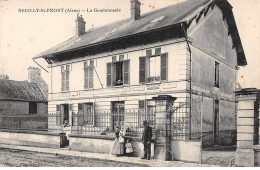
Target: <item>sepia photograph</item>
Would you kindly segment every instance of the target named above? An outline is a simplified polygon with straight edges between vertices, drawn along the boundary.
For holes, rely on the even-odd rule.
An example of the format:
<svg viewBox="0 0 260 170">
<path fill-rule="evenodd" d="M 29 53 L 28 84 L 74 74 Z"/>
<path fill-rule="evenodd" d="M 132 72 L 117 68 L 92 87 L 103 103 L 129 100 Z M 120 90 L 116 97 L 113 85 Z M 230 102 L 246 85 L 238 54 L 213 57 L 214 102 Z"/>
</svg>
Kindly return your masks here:
<svg viewBox="0 0 260 170">
<path fill-rule="evenodd" d="M 260 11 L 260 0 L 82 0 L 0 0 L 0 167 L 172 167 L 260 167 Z"/>
</svg>

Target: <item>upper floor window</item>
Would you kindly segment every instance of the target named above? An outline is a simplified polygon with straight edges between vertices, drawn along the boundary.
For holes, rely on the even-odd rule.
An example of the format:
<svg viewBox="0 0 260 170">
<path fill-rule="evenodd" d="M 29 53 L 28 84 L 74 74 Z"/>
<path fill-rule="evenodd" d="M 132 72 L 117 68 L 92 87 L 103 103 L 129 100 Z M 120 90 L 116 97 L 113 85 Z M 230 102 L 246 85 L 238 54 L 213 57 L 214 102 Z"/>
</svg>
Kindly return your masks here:
<svg viewBox="0 0 260 170">
<path fill-rule="evenodd" d="M 215 78 L 214 85 L 215 87 L 219 87 L 219 63 L 217 62 L 215 62 Z"/>
<path fill-rule="evenodd" d="M 118 86 L 126 84 L 129 84 L 129 66 L 130 60 L 124 60 L 124 56 L 122 55 L 119 56 L 119 61 L 116 61 L 116 56 L 112 58 L 113 62 L 111 63 L 107 63 L 107 86 Z"/>
<path fill-rule="evenodd" d="M 67 65 L 65 66 L 61 66 L 61 75 L 62 79 L 61 77 L 62 83 L 62 85 L 61 88 L 62 86 L 61 90 L 64 91 L 68 91 L 69 89 L 69 66 L 71 65 Z"/>
<path fill-rule="evenodd" d="M 140 83 L 151 82 L 157 82 L 165 80 L 167 80 L 168 64 L 168 54 L 166 53 L 161 54 L 161 52 L 160 48 L 156 48 L 155 50 L 155 54 L 153 56 L 151 50 L 147 50 L 146 52 L 146 56 L 144 57 L 140 57 L 139 60 L 139 81 Z"/>
<path fill-rule="evenodd" d="M 94 66 L 94 62 L 95 61 L 92 60 L 84 62 L 84 87 L 85 89 L 92 88 L 93 88 L 93 74 Z"/>
</svg>

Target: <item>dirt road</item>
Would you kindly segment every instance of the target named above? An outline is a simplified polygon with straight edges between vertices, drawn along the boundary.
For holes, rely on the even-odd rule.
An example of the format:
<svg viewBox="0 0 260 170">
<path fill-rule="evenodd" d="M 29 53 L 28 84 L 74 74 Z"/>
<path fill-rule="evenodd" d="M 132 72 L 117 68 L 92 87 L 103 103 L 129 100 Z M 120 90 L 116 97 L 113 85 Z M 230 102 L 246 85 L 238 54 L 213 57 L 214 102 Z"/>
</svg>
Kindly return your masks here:
<svg viewBox="0 0 260 170">
<path fill-rule="evenodd" d="M 62 155 L 47 154 L 28 151 L 9 149 L 0 148 L 0 168 L 1 166 L 8 167 L 59 167 L 123 167 L 144 166 L 142 165 L 126 163 L 111 161 L 107 161 L 95 159 L 79 157 L 75 157 Z"/>
</svg>

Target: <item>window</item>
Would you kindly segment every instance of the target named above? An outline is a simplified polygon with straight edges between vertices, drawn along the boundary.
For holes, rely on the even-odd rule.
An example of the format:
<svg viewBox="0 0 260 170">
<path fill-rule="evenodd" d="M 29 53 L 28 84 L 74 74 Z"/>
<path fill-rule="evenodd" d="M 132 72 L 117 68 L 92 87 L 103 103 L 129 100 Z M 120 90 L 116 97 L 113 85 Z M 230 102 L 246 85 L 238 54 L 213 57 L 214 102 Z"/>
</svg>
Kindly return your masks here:
<svg viewBox="0 0 260 170">
<path fill-rule="evenodd" d="M 78 107 L 79 115 L 78 119 L 80 119 L 82 120 L 77 122 L 81 122 L 77 124 L 80 125 L 94 125 L 94 105 L 91 101 L 90 103 L 78 103 Z"/>
<path fill-rule="evenodd" d="M 156 56 L 154 57 L 150 57 L 149 60 L 149 71 L 148 82 L 151 82 L 160 81 L 160 73 L 161 61 L 160 56 Z"/>
<path fill-rule="evenodd" d="M 138 101 L 139 107 L 138 124 L 138 125 L 142 127 L 143 125 L 143 121 L 146 120 L 149 122 L 149 125 L 155 125 L 156 118 L 155 111 L 155 101 L 153 100 L 140 100 Z"/>
<path fill-rule="evenodd" d="M 69 89 L 69 66 L 71 65 L 67 65 L 65 66 L 61 66 L 61 70 L 62 82 L 62 89 L 60 90 L 64 91 L 68 91 Z"/>
<path fill-rule="evenodd" d="M 94 62 L 95 61 L 91 60 L 87 62 L 84 62 L 84 87 L 85 89 L 92 88 L 93 88 L 93 74 L 94 66 Z"/>
<path fill-rule="evenodd" d="M 146 56 L 144 57 L 140 57 L 139 60 L 139 81 L 140 83 L 153 82 L 157 82 L 167 80 L 168 72 L 168 54 L 166 53 L 161 54 L 161 48 L 157 48 L 155 49 L 155 53 L 153 56 L 150 49 L 146 51 Z"/>
<path fill-rule="evenodd" d="M 139 127 L 142 127 L 143 126 L 143 122 L 145 119 L 145 112 L 146 108 L 145 110 L 146 105 L 145 100 L 139 100 L 138 103 L 139 107 L 138 116 L 138 123 Z"/>
<path fill-rule="evenodd" d="M 214 85 L 215 87 L 219 87 L 219 63 L 217 62 L 215 62 L 215 81 Z"/>
<path fill-rule="evenodd" d="M 37 114 L 37 103 L 35 102 L 29 102 L 29 114 Z"/>
<path fill-rule="evenodd" d="M 124 60 L 123 55 L 120 55 L 119 57 L 119 61 L 116 61 L 116 57 L 115 55 L 112 59 L 113 62 L 111 63 L 107 63 L 107 86 L 118 86 L 126 84 L 129 84 L 129 64 L 130 60 Z"/>
</svg>

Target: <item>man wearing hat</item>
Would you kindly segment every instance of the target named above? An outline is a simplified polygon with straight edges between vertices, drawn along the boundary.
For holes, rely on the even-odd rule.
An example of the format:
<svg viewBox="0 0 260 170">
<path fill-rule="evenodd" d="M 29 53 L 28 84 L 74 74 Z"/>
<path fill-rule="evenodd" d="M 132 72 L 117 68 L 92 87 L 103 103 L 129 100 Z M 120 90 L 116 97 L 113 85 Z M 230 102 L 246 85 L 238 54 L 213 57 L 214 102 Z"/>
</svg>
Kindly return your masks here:
<svg viewBox="0 0 260 170">
<path fill-rule="evenodd" d="M 144 129 L 142 137 L 142 142 L 144 146 L 144 156 L 140 159 L 145 159 L 150 160 L 151 152 L 151 146 L 152 132 L 152 128 L 149 126 L 147 121 L 146 120 L 144 121 L 143 122 Z"/>
</svg>

